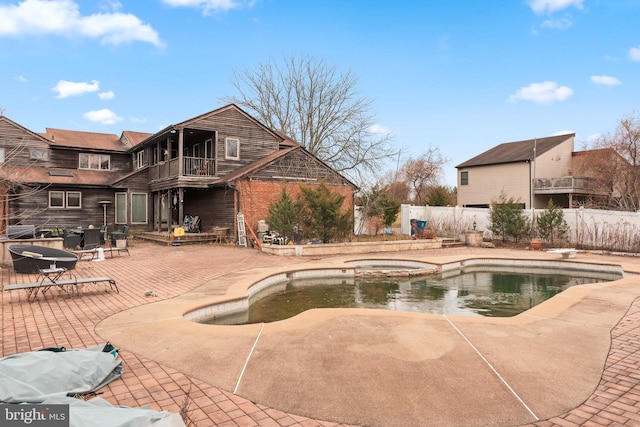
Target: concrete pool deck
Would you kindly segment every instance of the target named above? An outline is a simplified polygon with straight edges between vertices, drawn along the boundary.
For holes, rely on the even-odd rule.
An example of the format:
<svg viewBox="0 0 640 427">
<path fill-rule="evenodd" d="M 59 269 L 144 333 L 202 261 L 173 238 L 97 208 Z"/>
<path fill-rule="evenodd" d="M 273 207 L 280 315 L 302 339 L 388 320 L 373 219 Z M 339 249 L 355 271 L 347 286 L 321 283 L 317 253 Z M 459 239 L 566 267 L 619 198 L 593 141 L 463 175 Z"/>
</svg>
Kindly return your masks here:
<svg viewBox="0 0 640 427">
<path fill-rule="evenodd" d="M 2 356 L 51 346 L 88 347 L 109 341 L 120 348 L 126 371 L 121 380 L 109 385 L 102 396 L 114 404 L 133 406 L 147 404 L 154 408 L 177 412 L 187 393 L 192 400 L 191 415 L 197 426 L 324 426 L 355 425 L 380 426 L 447 425 L 637 425 L 640 421 L 640 309 L 640 277 L 628 277 L 610 284 L 587 285 L 574 288 L 514 319 L 493 319 L 361 310 L 312 310 L 288 320 L 262 325 L 224 326 L 202 325 L 184 320 L 183 313 L 229 296 L 240 296 L 256 278 L 273 271 L 332 267 L 353 256 L 318 259 L 268 256 L 251 249 L 222 246 L 164 246 L 135 242 L 130 256 L 77 264 L 78 276 L 110 276 L 116 280 L 121 293 L 86 292 L 75 298 L 53 296 L 30 303 L 18 291 L 2 292 Z M 498 249 L 460 248 L 366 255 L 360 258 L 412 259 L 440 264 L 475 258 L 538 259 L 564 263 L 581 262 L 622 266 L 626 271 L 640 273 L 640 258 L 579 254 L 575 259 L 558 261 L 558 254 Z M 21 279 L 3 271 L 3 283 Z M 145 290 L 153 290 L 157 297 L 144 297 Z"/>
</svg>

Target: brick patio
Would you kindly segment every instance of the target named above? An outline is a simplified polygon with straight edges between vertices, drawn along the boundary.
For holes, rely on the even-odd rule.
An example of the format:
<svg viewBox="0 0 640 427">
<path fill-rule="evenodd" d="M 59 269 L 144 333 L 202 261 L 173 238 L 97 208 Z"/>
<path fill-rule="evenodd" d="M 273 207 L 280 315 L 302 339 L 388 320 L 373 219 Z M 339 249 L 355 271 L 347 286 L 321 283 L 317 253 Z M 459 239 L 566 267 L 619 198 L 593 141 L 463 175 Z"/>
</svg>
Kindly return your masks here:
<svg viewBox="0 0 640 427">
<path fill-rule="evenodd" d="M 59 296 L 56 291 L 31 303 L 26 301 L 26 294 L 21 291 L 2 292 L 2 356 L 49 347 L 84 348 L 104 344 L 104 340 L 95 333 L 95 327 L 104 319 L 123 310 L 180 295 L 218 278 L 258 267 L 288 266 L 309 261 L 300 257 L 280 257 L 265 255 L 255 250 L 232 246 L 202 245 L 165 246 L 133 240 L 130 255 L 116 256 L 101 262 L 83 261 L 78 263 L 75 273 L 80 277 L 109 276 L 116 280 L 121 293 L 107 293 L 100 286 L 84 288 L 78 297 Z M 344 426 L 333 422 L 306 418 L 254 403 L 123 349 L 119 354 L 126 366 L 123 376 L 103 389 L 101 396 L 113 404 L 128 406 L 148 405 L 152 409 L 179 412 L 187 400 L 189 417 L 193 426 Z M 600 384 L 589 399 L 576 409 L 552 419 L 531 424 L 537 426 L 623 426 L 640 425 L 640 304 L 637 300 L 611 333 L 612 343 Z M 2 284 L 30 281 L 29 277 L 14 274 L 10 266 L 2 269 Z M 493 250 L 491 255 L 502 254 L 506 257 L 516 257 L 520 251 Z M 624 262 L 640 270 L 640 260 L 624 258 Z M 469 248 L 440 250 L 449 254 Z M 154 290 L 156 297 L 145 297 L 146 290 Z M 434 256 L 434 250 L 424 252 Z M 477 249 L 477 255 L 485 250 Z"/>
</svg>

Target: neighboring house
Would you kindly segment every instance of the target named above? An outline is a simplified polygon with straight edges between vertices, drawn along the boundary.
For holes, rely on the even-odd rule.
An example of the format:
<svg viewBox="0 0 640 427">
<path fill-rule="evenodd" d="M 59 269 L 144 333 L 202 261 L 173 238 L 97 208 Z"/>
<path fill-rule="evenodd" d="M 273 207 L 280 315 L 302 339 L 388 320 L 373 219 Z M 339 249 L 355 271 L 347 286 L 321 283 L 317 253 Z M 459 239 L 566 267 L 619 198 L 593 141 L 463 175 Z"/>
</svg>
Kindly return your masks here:
<svg viewBox="0 0 640 427">
<path fill-rule="evenodd" d="M 3 185 L 0 195 L 5 195 L 3 225 L 20 223 L 54 227 L 105 226 L 112 230 L 129 224 L 132 231 L 164 231 L 183 224 L 185 215 L 200 216 L 200 230 L 207 231 L 215 227 L 226 227 L 237 231 L 236 214 L 243 211 L 247 225 L 255 230 L 259 221 L 266 217 L 269 204 L 280 197 L 283 184 L 295 192 L 300 183 L 313 184 L 324 182 L 330 189 L 346 196 L 344 208 L 352 208 L 355 185 L 306 151 L 302 146 L 282 135 L 267 128 L 235 105 L 229 105 L 168 127 L 154 134 L 125 131 L 120 135 L 83 132 L 47 128 L 45 133 L 37 134 L 4 117 L 0 117 L 0 170 Z"/>
<path fill-rule="evenodd" d="M 573 174 L 576 163 L 574 149 L 575 133 L 500 144 L 481 154 L 456 166 L 458 178 L 458 205 L 468 207 L 487 207 L 503 193 L 508 197 L 520 201 L 524 208 L 545 208 L 550 200 L 558 207 L 572 207 L 578 205 L 583 201 L 598 195 L 601 190 L 597 188 L 595 179 L 585 175 L 579 176 Z"/>
</svg>

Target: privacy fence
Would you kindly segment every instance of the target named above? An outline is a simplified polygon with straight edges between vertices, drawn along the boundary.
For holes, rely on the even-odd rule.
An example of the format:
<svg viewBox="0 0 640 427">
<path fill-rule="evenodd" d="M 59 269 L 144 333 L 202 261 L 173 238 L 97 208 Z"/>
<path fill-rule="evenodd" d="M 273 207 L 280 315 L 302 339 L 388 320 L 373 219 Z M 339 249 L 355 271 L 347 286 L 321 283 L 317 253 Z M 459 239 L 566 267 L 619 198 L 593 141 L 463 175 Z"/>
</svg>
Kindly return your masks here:
<svg viewBox="0 0 640 427">
<path fill-rule="evenodd" d="M 566 243 L 578 248 L 640 253 L 640 213 L 634 212 L 612 211 L 578 208 L 579 209 L 564 209 L 563 214 L 569 230 L 566 239 Z M 402 205 L 400 217 L 400 227 L 395 227 L 392 231 L 409 236 L 411 232 L 410 225 L 410 219 L 427 220 L 427 228 L 434 230 L 439 236 L 450 237 L 458 237 L 471 230 L 482 231 L 486 239 L 492 239 L 492 234 L 489 230 L 490 226 L 490 208 L 441 207 Z M 356 234 L 373 234 L 367 224 L 362 222 L 358 211 L 356 208 L 355 228 Z M 539 215 L 545 211 L 537 209 L 535 211 L 527 210 L 522 213 L 525 215 Z"/>
</svg>

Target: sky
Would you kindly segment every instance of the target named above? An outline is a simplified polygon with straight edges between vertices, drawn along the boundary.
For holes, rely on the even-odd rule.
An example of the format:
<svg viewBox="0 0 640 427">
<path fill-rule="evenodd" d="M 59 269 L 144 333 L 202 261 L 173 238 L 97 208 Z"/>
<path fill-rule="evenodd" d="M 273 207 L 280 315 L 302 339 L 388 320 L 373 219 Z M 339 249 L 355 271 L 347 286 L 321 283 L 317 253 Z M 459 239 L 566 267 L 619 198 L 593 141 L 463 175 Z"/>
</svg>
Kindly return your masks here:
<svg viewBox="0 0 640 427">
<path fill-rule="evenodd" d="M 6 117 L 35 132 L 44 132 L 46 127 L 118 134 L 125 130 L 151 133 L 225 105 L 224 97 L 238 95 L 231 83 L 235 74 L 292 56 L 309 56 L 356 76 L 358 95 L 370 99 L 375 129 L 392 134 L 394 147 L 402 151 L 400 163 L 436 147 L 446 160 L 443 184 L 457 186 L 455 166 L 501 143 L 576 132 L 575 149 L 580 151 L 600 135 L 614 132 L 619 119 L 640 113 L 640 0 L 423 0 L 419 1 L 335 0 L 0 0 L 0 109 Z M 399 160 L 390 158 L 385 167 L 393 172 Z"/>
</svg>

